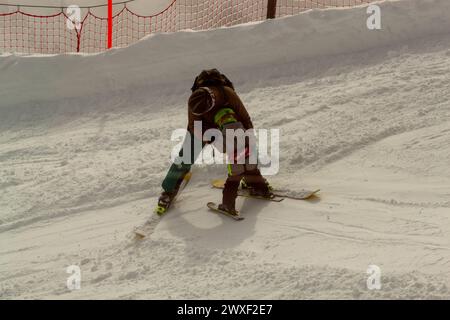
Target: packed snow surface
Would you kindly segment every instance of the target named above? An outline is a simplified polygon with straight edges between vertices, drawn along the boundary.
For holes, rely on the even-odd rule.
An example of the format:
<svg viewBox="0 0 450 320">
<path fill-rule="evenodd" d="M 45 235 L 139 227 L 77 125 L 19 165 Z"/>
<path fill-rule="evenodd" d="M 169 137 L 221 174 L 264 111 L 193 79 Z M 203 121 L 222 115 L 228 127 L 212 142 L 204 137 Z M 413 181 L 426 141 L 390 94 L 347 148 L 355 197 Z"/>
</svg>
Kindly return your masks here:
<svg viewBox="0 0 450 320">
<path fill-rule="evenodd" d="M 183 32 L 153 35 L 130 47 L 93 55 L 26 56 L 12 55 L 0 57 L 0 299 L 23 298 L 91 299 L 105 298 L 375 298 L 450 298 L 450 0 L 406 0 L 381 3 L 382 30 L 367 30 L 367 6 L 346 9 L 312 10 L 298 16 L 202 32 Z M 133 228 L 151 217 L 174 143 L 169 139 L 174 129 L 187 127 L 186 103 L 193 78 L 201 69 L 217 67 L 232 79 L 257 128 L 280 128 L 280 174 L 268 177 L 273 185 L 293 190 L 321 188 L 320 197 L 311 201 L 285 200 L 279 203 L 239 198 L 238 206 L 246 220 L 239 222 L 212 213 L 205 208 L 208 201 L 220 201 L 221 192 L 210 188 L 210 179 L 225 177 L 226 169 L 221 166 L 194 166 L 192 180 L 172 210 L 158 222 L 149 237 L 137 242 L 132 235 Z M 68 265 L 81 267 L 81 290 L 70 291 L 66 286 Z M 368 266 L 377 265 L 381 271 L 381 290 L 367 290 Z"/>
</svg>

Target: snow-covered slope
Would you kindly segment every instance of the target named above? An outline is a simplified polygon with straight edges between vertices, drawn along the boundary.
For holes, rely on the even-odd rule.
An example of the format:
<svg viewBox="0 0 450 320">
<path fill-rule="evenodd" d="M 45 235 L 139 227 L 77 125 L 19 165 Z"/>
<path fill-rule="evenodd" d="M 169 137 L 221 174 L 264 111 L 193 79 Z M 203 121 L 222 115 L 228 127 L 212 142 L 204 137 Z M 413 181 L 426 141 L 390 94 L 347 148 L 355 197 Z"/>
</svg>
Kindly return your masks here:
<svg viewBox="0 0 450 320">
<path fill-rule="evenodd" d="M 131 47 L 88 56 L 72 55 L 29 57 L 0 57 L 0 269 L 1 273 L 0 296 L 4 298 L 344 298 L 450 298 L 448 270 L 450 266 L 450 168 L 450 2 L 443 0 L 409 0 L 381 3 L 383 31 L 366 30 L 366 7 L 308 12 L 295 17 L 204 32 L 185 32 L 152 36 Z M 220 67 L 235 83 L 258 128 L 281 128 L 281 154 L 280 173 L 270 179 L 274 185 L 288 186 L 292 189 L 321 187 L 321 198 L 314 201 L 271 203 L 247 199 L 237 201 L 246 219 L 239 223 L 208 213 L 205 202 L 220 199 L 220 193 L 209 188 L 209 179 L 225 176 L 224 167 L 194 167 L 194 178 L 175 207 L 155 228 L 149 240 L 134 242 L 129 235 L 133 227 L 149 217 L 169 162 L 171 130 L 186 126 L 186 101 L 194 74 L 207 67 Z M 66 266 L 79 264 L 82 271 L 82 289 L 70 292 L 66 287 Z M 374 263 L 382 269 L 382 290 L 366 290 L 367 268 Z"/>
</svg>

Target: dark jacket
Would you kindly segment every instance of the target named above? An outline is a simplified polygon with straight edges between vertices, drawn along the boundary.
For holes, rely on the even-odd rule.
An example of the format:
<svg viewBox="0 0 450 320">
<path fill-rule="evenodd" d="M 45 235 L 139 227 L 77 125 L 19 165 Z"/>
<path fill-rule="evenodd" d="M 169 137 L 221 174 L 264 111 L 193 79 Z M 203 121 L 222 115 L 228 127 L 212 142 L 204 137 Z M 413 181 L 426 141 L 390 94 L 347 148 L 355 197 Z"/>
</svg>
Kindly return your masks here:
<svg viewBox="0 0 450 320">
<path fill-rule="evenodd" d="M 202 135 L 207 130 L 213 128 L 218 128 L 214 121 L 215 114 L 222 108 L 231 108 L 235 112 L 238 121 L 240 121 L 245 129 L 251 129 L 253 126 L 251 119 L 244 105 L 234 90 L 226 86 L 214 86 L 209 87 L 202 87 L 194 91 L 191 95 L 188 102 L 188 129 L 192 134 L 194 131 L 194 121 L 202 121 Z"/>
</svg>

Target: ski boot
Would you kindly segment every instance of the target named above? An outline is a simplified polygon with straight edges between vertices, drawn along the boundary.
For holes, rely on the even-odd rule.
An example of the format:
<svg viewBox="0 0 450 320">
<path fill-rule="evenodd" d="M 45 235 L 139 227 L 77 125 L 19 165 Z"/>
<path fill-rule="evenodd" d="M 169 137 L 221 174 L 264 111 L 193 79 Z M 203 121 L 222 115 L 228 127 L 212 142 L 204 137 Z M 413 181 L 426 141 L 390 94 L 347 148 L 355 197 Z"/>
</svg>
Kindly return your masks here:
<svg viewBox="0 0 450 320">
<path fill-rule="evenodd" d="M 239 216 L 239 212 L 234 208 L 228 207 L 227 205 L 223 204 L 219 204 L 218 207 L 218 209 L 227 213 L 233 216 Z"/>
<path fill-rule="evenodd" d="M 255 188 L 249 189 L 249 192 L 250 196 L 264 198 L 271 199 L 275 197 L 274 193 L 272 192 L 270 187 L 267 185 L 266 184 L 266 188 L 262 189 L 253 189 Z"/>
<path fill-rule="evenodd" d="M 164 215 L 166 213 L 174 199 L 174 194 L 167 192 L 164 191 L 161 195 L 158 200 L 158 204 L 154 212 L 160 216 Z"/>
<path fill-rule="evenodd" d="M 241 189 L 246 190 L 253 189 L 253 187 L 249 185 L 248 184 L 245 180 L 245 178 L 243 178 L 240 182 L 240 187 Z M 271 186 L 267 180 L 267 179 L 264 178 L 265 183 L 269 191 L 273 192 L 273 187 Z"/>
</svg>

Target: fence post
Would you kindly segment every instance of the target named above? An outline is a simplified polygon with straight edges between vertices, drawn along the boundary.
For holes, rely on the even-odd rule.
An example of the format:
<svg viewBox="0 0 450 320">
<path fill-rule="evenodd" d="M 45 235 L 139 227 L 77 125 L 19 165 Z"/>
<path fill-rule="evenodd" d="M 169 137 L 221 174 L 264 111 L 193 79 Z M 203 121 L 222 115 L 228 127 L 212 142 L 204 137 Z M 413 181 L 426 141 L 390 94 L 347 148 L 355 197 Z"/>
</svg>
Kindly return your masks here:
<svg viewBox="0 0 450 320">
<path fill-rule="evenodd" d="M 277 0 L 268 0 L 267 7 L 267 19 L 274 19 L 276 15 L 276 10 Z"/>
<path fill-rule="evenodd" d="M 112 0 L 108 0 L 108 25 L 107 46 L 109 50 L 112 46 L 112 30 L 113 30 L 112 26 L 113 22 L 112 17 Z"/>
</svg>

